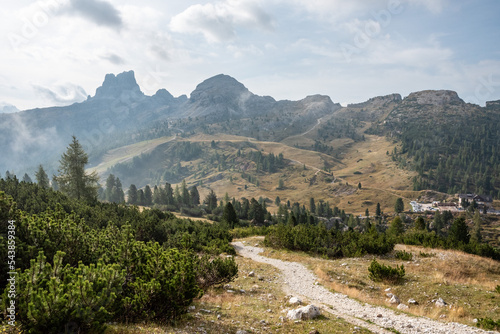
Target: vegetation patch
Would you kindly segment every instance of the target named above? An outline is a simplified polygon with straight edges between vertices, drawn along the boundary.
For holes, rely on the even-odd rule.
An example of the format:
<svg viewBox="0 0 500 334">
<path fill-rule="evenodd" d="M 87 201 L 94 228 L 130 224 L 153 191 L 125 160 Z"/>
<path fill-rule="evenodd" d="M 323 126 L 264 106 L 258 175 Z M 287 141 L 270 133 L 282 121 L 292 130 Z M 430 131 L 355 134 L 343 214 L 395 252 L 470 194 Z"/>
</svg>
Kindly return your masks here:
<svg viewBox="0 0 500 334">
<path fill-rule="evenodd" d="M 374 281 L 383 281 L 394 284 L 400 282 L 404 278 L 405 274 L 405 270 L 403 265 L 399 266 L 393 267 L 380 264 L 374 259 L 368 268 L 369 274 L 369 278 Z"/>
</svg>

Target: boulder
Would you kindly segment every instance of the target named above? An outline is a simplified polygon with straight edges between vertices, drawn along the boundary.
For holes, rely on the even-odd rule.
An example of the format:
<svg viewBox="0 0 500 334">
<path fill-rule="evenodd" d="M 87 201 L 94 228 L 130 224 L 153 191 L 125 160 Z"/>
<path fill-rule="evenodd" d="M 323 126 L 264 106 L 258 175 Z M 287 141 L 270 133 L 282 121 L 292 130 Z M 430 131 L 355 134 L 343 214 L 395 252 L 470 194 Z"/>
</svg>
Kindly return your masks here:
<svg viewBox="0 0 500 334">
<path fill-rule="evenodd" d="M 440 307 L 446 307 L 447 305 L 447 304 L 442 298 L 438 298 L 435 303 L 435 306 Z"/>
<path fill-rule="evenodd" d="M 395 295 L 392 295 L 391 299 L 389 301 L 390 304 L 395 304 L 399 305 L 401 302 L 399 298 Z"/>
<path fill-rule="evenodd" d="M 293 320 L 304 320 L 313 319 L 321 315 L 319 308 L 313 305 L 308 305 L 297 309 L 288 311 L 287 316 L 288 319 Z"/>
<path fill-rule="evenodd" d="M 418 305 L 418 302 L 417 301 L 413 299 L 409 299 L 408 302 L 408 304 L 413 305 Z"/>
<path fill-rule="evenodd" d="M 252 271 L 247 275 L 250 277 L 254 277 L 255 276 L 255 272 L 253 271 Z"/>
</svg>

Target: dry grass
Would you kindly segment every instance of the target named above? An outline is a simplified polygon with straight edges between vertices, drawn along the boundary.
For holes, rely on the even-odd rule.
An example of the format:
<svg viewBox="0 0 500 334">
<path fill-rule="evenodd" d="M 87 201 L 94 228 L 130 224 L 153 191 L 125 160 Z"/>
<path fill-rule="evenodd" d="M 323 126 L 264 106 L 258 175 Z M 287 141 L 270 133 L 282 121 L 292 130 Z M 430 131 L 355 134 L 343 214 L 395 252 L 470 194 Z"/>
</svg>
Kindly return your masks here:
<svg viewBox="0 0 500 334">
<path fill-rule="evenodd" d="M 379 262 L 394 267 L 401 264 L 405 265 L 406 275 L 404 282 L 398 285 L 391 285 L 380 282 L 373 282 L 368 277 L 368 267 L 374 256 L 328 260 L 310 256 L 304 253 L 281 251 L 266 249 L 265 255 L 271 257 L 289 261 L 294 261 L 302 263 L 311 269 L 318 277 L 321 284 L 334 291 L 346 294 L 352 298 L 372 304 L 395 308 L 395 306 L 389 304 L 385 289 L 391 288 L 391 292 L 398 296 L 402 302 L 408 305 L 407 301 L 411 298 L 417 301 L 419 305 L 411 305 L 407 313 L 445 321 L 454 321 L 474 326 L 472 319 L 487 317 L 494 319 L 500 319 L 500 295 L 494 291 L 495 287 L 500 284 L 500 265 L 497 261 L 457 251 L 430 249 L 415 246 L 397 245 L 395 250 L 404 250 L 413 254 L 413 261 L 402 261 L 395 258 L 392 253 L 386 256 L 376 257 Z M 440 297 L 448 303 L 448 307 L 442 308 L 435 306 L 433 301 Z M 432 255 L 428 257 L 420 256 L 420 252 Z"/>
</svg>

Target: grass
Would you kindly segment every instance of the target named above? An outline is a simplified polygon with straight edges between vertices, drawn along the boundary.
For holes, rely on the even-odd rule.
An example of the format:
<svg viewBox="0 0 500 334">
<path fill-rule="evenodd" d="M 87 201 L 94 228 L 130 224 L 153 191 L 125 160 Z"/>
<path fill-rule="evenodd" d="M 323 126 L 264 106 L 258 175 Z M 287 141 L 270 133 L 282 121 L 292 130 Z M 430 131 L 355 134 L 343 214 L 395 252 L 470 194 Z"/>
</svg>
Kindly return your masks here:
<svg viewBox="0 0 500 334">
<path fill-rule="evenodd" d="M 376 258 L 380 263 L 394 267 L 404 264 L 406 272 L 406 276 L 402 283 L 393 285 L 382 282 L 374 282 L 369 279 L 367 269 L 374 257 L 370 256 L 332 260 L 327 260 L 310 256 L 304 253 L 298 253 L 278 250 L 266 249 L 265 255 L 271 257 L 289 261 L 294 261 L 302 263 L 308 267 L 318 276 L 320 283 L 331 290 L 345 294 L 362 302 L 389 307 L 395 309 L 394 305 L 389 304 L 385 289 L 390 288 L 392 293 L 398 296 L 405 305 L 410 298 L 415 299 L 419 305 L 411 305 L 407 313 L 431 318 L 443 321 L 453 321 L 474 326 L 473 319 L 482 318 L 500 319 L 500 295 L 494 291 L 500 280 L 500 267 L 497 261 L 455 251 L 441 250 L 431 250 L 415 246 L 396 245 L 396 250 L 412 253 L 413 261 L 403 261 L 395 258 L 393 254 Z M 439 308 L 431 301 L 442 297 L 450 307 Z M 418 255 L 422 252 L 425 256 Z M 426 255 L 435 254 L 431 257 Z"/>
<path fill-rule="evenodd" d="M 293 334 L 306 333 L 317 330 L 321 333 L 371 333 L 365 329 L 354 329 L 355 325 L 350 324 L 342 319 L 323 311 L 322 316 L 313 320 L 296 322 L 280 318 L 286 316 L 286 312 L 290 307 L 286 304 L 287 298 L 281 287 L 278 270 L 270 265 L 257 263 L 245 258 L 235 257 L 239 267 L 239 276 L 231 285 L 230 289 L 221 287 L 209 289 L 201 299 L 195 301 L 192 310 L 174 325 L 156 324 L 139 324 L 129 325 L 117 324 L 109 326 L 107 334 L 175 333 L 235 333 L 240 329 L 245 330 L 249 333 L 289 333 Z M 250 271 L 256 272 L 254 277 L 247 276 Z M 263 280 L 259 280 L 259 276 L 263 277 Z"/>
</svg>

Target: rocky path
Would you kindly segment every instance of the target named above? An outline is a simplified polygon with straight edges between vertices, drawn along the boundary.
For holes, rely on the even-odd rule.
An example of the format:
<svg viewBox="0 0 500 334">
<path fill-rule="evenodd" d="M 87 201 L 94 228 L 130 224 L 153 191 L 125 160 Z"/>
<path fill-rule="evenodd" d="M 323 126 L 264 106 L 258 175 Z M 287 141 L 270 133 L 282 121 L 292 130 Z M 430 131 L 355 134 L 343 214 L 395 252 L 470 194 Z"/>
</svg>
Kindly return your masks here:
<svg viewBox="0 0 500 334">
<path fill-rule="evenodd" d="M 259 255 L 264 249 L 247 245 L 240 242 L 234 242 L 233 245 L 240 256 L 246 257 L 258 262 L 265 263 L 275 266 L 282 272 L 283 288 L 287 293 L 306 298 L 318 306 L 322 305 L 325 310 L 343 318 L 354 325 L 368 329 L 376 333 L 391 333 L 389 329 L 396 330 L 400 333 L 412 333 L 444 334 L 499 333 L 495 331 L 487 331 L 457 323 L 443 323 L 423 317 L 417 317 L 395 312 L 387 308 L 361 303 L 342 294 L 331 292 L 322 286 L 317 284 L 317 277 L 309 270 L 301 264 L 294 262 L 290 262 L 269 258 Z"/>
</svg>

